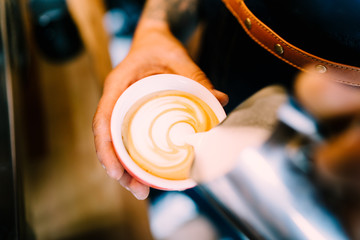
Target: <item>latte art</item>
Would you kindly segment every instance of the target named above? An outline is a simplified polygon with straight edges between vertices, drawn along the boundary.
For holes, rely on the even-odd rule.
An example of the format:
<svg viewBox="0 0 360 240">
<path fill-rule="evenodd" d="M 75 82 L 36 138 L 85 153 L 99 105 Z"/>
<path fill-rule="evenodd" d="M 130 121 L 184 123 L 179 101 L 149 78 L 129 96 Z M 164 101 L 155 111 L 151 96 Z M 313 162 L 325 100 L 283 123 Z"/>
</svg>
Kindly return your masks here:
<svg viewBox="0 0 360 240">
<path fill-rule="evenodd" d="M 185 138 L 194 133 L 207 131 L 214 127 L 219 122 L 217 117 L 210 107 L 203 101 L 194 95 L 185 92 L 173 90 L 163 91 L 148 95 L 138 101 L 134 105 L 126 115 L 124 121 L 122 128 L 123 141 L 126 149 L 133 160 L 142 168 L 146 171 L 156 176 L 167 179 L 176 180 L 187 179 L 194 157 L 193 147 L 185 143 Z"/>
</svg>

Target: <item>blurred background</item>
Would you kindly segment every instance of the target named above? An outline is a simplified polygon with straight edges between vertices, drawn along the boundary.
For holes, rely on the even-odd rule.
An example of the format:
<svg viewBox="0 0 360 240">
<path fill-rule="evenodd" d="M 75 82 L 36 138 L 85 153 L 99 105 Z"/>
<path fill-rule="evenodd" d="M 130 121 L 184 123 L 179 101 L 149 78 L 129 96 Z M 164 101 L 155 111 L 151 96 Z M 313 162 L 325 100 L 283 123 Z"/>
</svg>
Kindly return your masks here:
<svg viewBox="0 0 360 240">
<path fill-rule="evenodd" d="M 140 0 L 0 0 L 0 177 L 0 239 L 152 239 L 149 228 L 146 201 L 138 201 L 115 181 L 108 177 L 98 161 L 95 152 L 91 127 L 93 115 L 100 97 L 105 76 L 126 54 L 130 45 L 131 37 L 143 4 Z"/>
</svg>

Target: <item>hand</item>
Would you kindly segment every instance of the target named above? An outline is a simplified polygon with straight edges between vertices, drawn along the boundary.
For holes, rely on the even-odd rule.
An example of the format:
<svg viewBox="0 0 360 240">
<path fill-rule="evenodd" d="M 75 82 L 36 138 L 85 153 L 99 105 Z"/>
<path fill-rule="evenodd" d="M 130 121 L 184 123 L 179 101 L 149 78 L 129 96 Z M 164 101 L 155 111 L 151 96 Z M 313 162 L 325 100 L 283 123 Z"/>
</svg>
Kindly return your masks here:
<svg viewBox="0 0 360 240">
<path fill-rule="evenodd" d="M 360 205 L 359 201 L 360 197 L 360 97 L 360 87 L 352 87 L 337 83 L 330 80 L 331 76 L 319 74 L 308 73 L 304 73 L 297 79 L 295 87 L 298 99 L 306 109 L 322 122 L 326 123 L 335 121 L 340 129 L 333 129 L 337 133 L 318 147 L 315 153 L 315 162 L 321 179 L 325 181 L 337 194 L 337 201 L 333 203 L 339 218 L 351 239 L 360 239 Z M 343 125 L 338 125 L 340 119 Z"/>
<path fill-rule="evenodd" d="M 303 73 L 297 80 L 295 88 L 296 88 L 297 97 L 306 109 L 322 122 L 327 123 L 332 122 L 336 122 L 332 130 L 336 131 L 340 130 L 335 128 L 341 128 L 340 132 L 331 137 L 317 149 L 315 156 L 317 166 L 321 173 L 330 181 L 336 182 L 336 184 L 348 187 L 350 186 L 360 192 L 360 104 L 360 88 L 347 86 L 328 79 L 332 76 L 313 73 Z"/>
<path fill-rule="evenodd" d="M 120 182 L 120 184 L 133 193 L 134 196 L 139 199 L 146 199 L 149 193 L 149 188 L 130 176 L 124 169 L 117 158 L 112 145 L 110 133 L 110 120 L 112 111 L 115 104 L 120 95 L 133 83 L 140 79 L 150 75 L 161 73 L 170 73 L 182 75 L 197 81 L 212 91 L 212 92 L 224 106 L 228 100 L 228 96 L 214 89 L 212 85 L 205 75 L 192 60 L 183 46 L 171 33 L 167 25 L 159 21 L 143 20 L 139 24 L 134 36 L 132 46 L 127 57 L 110 73 L 105 82 L 103 93 L 93 120 L 93 131 L 97 155 L 99 160 L 107 171 L 108 175 Z"/>
</svg>

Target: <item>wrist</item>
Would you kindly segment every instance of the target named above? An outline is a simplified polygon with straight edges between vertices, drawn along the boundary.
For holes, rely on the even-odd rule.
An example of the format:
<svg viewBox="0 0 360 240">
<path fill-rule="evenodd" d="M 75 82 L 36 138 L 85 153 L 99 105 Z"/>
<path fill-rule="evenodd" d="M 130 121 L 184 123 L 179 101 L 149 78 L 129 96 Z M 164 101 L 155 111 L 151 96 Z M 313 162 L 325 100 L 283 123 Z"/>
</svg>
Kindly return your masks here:
<svg viewBox="0 0 360 240">
<path fill-rule="evenodd" d="M 151 32 L 158 32 L 166 34 L 171 34 L 170 26 L 169 25 L 165 20 L 148 18 L 144 16 L 142 16 L 139 20 L 134 36 L 135 37 L 145 35 Z"/>
<path fill-rule="evenodd" d="M 138 33 L 144 32 L 148 32 L 148 30 L 161 32 L 175 36 L 179 41 L 185 42 L 188 37 L 192 34 L 199 22 L 199 13 L 198 9 L 199 5 L 199 0 L 147 0 L 138 25 Z"/>
</svg>

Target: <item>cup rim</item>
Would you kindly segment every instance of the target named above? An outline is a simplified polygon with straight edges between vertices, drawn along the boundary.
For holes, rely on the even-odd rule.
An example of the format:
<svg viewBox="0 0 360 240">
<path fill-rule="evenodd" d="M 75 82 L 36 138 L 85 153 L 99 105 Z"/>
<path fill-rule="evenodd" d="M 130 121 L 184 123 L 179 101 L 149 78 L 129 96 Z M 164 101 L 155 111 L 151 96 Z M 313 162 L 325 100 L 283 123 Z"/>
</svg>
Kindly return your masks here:
<svg viewBox="0 0 360 240">
<path fill-rule="evenodd" d="M 110 130 L 113 147 L 118 159 L 124 168 L 129 174 L 140 182 L 153 188 L 164 190 L 184 190 L 194 187 L 198 184 L 191 178 L 183 180 L 173 180 L 161 178 L 150 174 L 139 166 L 132 160 L 125 147 L 122 140 L 122 131 L 121 131 L 123 120 L 131 105 L 144 96 L 154 92 L 166 90 L 178 90 L 187 92 L 198 97 L 208 104 L 218 118 L 220 123 L 226 116 L 225 111 L 218 100 L 216 98 L 208 89 L 199 83 L 193 80 L 180 75 L 172 74 L 155 74 L 141 79 L 129 86 L 118 99 L 112 112 Z"/>
</svg>

